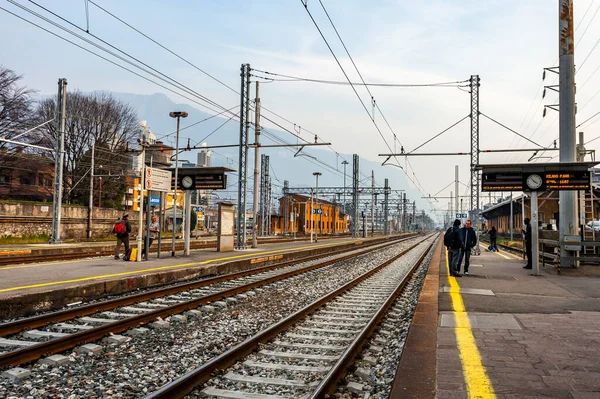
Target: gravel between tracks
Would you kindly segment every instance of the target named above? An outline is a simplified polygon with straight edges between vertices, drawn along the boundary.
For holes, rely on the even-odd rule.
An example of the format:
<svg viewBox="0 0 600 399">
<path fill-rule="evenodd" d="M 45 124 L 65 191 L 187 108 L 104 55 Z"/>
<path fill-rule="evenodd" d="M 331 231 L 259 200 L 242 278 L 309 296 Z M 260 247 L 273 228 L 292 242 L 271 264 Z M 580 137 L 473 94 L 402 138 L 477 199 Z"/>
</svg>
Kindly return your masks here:
<svg viewBox="0 0 600 399">
<path fill-rule="evenodd" d="M 140 398 L 231 347 L 342 284 L 354 278 L 423 238 L 419 237 L 345 262 L 314 271 L 254 290 L 256 295 L 241 299 L 236 303 L 214 313 L 205 313 L 198 319 L 190 319 L 183 323 L 172 322 L 169 328 L 151 330 L 143 335 L 131 338 L 128 342 L 118 345 L 104 344 L 103 354 L 96 356 L 68 353 L 70 364 L 57 367 L 39 364 L 30 365 L 31 376 L 22 382 L 15 382 L 5 379 L 0 380 L 0 398 Z"/>
<path fill-rule="evenodd" d="M 292 357 L 280 358 L 270 357 L 254 352 L 228 369 L 227 372 L 257 377 L 299 381 L 305 384 L 317 384 L 323 378 L 323 373 L 315 372 L 303 372 L 275 369 L 262 369 L 250 366 L 245 362 L 266 362 L 270 364 L 281 364 L 297 366 L 322 367 L 332 368 L 332 362 L 325 359 L 296 359 Z M 283 396 L 291 398 L 302 398 L 309 392 L 304 388 L 231 381 L 223 377 L 224 373 L 220 373 L 205 384 L 218 389 L 231 390 L 241 392 Z M 428 243 L 422 243 L 421 245 L 362 283 L 357 287 L 389 283 L 401 280 L 419 258 Z M 287 334 L 308 334 L 314 336 L 332 336 L 325 332 L 315 332 L 307 333 L 302 327 L 310 327 L 312 317 L 307 317 L 297 324 L 291 329 L 280 335 L 280 340 L 305 344 L 314 342 L 309 340 L 290 338 Z M 394 304 L 394 309 L 401 309 L 406 316 L 402 323 L 409 325 L 412 313 L 410 300 L 403 302 L 404 294 Z M 395 372 L 394 361 L 397 352 L 388 351 L 382 353 L 377 362 L 386 365 L 390 364 L 392 379 Z M 307 349 L 300 350 L 295 348 L 289 352 L 297 353 L 339 356 L 339 352 Z M 407 285 L 406 289 L 412 292 L 420 290 L 417 278 L 413 277 Z M 403 345 L 403 339 L 398 340 L 385 336 L 386 347 L 391 346 Z M 187 399 L 207 398 L 200 393 L 203 388 L 198 388 L 188 395 Z M 329 330 L 353 330 L 350 326 L 330 326 L 320 327 Z M 269 351 L 277 351 L 277 345 L 270 342 L 260 348 Z M 342 333 L 335 334 L 335 336 L 353 338 L 355 333 Z M 347 345 L 347 343 L 330 342 L 329 345 Z M 375 391 L 384 391 L 379 387 L 374 385 Z M 405 336 L 405 332 L 399 332 L 398 336 Z M 418 273 L 423 278 L 421 266 Z M 356 398 L 364 396 L 342 396 Z M 319 310 L 312 315 L 320 315 Z M 357 290 L 353 288 L 349 293 Z M 332 306 L 336 303 L 334 299 Z M 392 359 L 388 360 L 389 355 Z"/>
</svg>

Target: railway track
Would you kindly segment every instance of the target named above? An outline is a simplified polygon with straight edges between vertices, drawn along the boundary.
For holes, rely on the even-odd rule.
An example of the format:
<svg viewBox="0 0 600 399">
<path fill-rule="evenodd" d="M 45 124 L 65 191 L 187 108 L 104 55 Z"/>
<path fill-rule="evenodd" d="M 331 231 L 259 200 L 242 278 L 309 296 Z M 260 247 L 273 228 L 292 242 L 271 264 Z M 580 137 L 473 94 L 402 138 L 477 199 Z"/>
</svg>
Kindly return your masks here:
<svg viewBox="0 0 600 399">
<path fill-rule="evenodd" d="M 323 398 L 335 392 L 338 383 L 354 359 L 411 277 L 432 248 L 435 235 L 424 242 L 418 243 L 271 326 L 147 396 L 147 399 L 183 398 L 191 393 L 190 398 L 205 397 L 224 399 L 244 399 Z M 409 266 L 395 263 L 405 256 L 411 256 L 419 258 Z"/>
<path fill-rule="evenodd" d="M 89 258 L 94 257 L 110 257 L 114 256 L 114 249 L 108 250 L 99 250 L 90 249 L 79 252 L 58 254 L 38 254 L 6 256 L 0 257 L 0 267 L 11 265 L 44 262 L 60 261 Z M 303 241 L 309 240 L 309 238 L 302 238 L 300 239 L 275 239 L 259 240 L 258 242 L 262 244 L 279 243 Z M 192 250 L 203 249 L 216 248 L 216 242 L 212 243 L 195 243 L 191 240 L 190 247 Z M 176 250 L 183 251 L 183 243 L 177 245 Z M 164 246 L 163 251 L 171 251 L 170 243 L 169 246 Z M 320 239 L 329 239 L 338 238 L 342 236 L 324 237 Z M 151 252 L 151 255 L 156 252 Z"/>
<path fill-rule="evenodd" d="M 235 302 L 233 296 L 252 289 L 297 275 L 321 268 L 391 246 L 414 237 L 398 237 L 388 242 L 380 243 L 366 243 L 351 250 L 341 250 L 319 255 L 312 256 L 231 274 L 144 292 L 137 294 L 32 317 L 0 325 L 0 346 L 8 351 L 0 355 L 0 367 L 17 366 L 37 359 L 41 357 L 71 349 L 79 345 L 98 340 L 109 334 L 114 334 L 187 311 L 200 312 L 194 308 L 210 303 L 215 308 L 226 304 L 220 300 Z"/>
</svg>

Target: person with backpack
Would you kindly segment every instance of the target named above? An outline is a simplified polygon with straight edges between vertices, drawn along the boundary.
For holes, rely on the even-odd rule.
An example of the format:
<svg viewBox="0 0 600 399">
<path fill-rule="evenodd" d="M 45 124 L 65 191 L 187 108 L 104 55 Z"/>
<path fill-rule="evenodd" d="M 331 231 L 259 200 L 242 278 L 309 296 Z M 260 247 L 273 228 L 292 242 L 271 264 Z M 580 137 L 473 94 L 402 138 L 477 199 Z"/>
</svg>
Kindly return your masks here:
<svg viewBox="0 0 600 399">
<path fill-rule="evenodd" d="M 468 272 L 470 264 L 471 249 L 477 245 L 477 239 L 476 234 L 474 230 L 471 226 L 471 221 L 467 220 L 464 227 L 460 229 L 461 248 L 458 261 L 456 270 L 460 273 L 460 266 L 464 256 L 465 262 L 464 271 L 464 275 L 468 276 Z"/>
<path fill-rule="evenodd" d="M 458 264 L 461 245 L 460 231 L 459 227 L 461 223 L 460 219 L 456 219 L 453 224 L 446 232 L 444 236 L 444 244 L 448 250 L 448 255 L 450 270 L 450 275 L 456 277 L 462 277 L 458 272 Z"/>
<path fill-rule="evenodd" d="M 116 221 L 113 227 L 113 232 L 117 238 L 117 243 L 115 249 L 114 259 L 120 259 L 119 255 L 120 251 L 121 244 L 124 244 L 125 255 L 129 252 L 130 248 L 129 243 L 129 234 L 131 231 L 131 226 L 128 220 L 129 215 L 126 212 L 122 217 L 122 218 Z"/>
<path fill-rule="evenodd" d="M 497 231 L 494 225 L 492 227 L 489 233 L 490 243 L 490 248 L 489 246 L 490 251 L 497 252 L 498 252 L 497 243 Z"/>
</svg>

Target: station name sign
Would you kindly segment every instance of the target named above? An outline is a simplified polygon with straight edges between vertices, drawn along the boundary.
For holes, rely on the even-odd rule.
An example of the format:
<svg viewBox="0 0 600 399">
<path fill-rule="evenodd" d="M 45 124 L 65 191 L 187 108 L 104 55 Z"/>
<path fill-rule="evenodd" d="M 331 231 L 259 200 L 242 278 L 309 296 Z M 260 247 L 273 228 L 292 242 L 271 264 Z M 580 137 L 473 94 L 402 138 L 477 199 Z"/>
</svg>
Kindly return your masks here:
<svg viewBox="0 0 600 399">
<path fill-rule="evenodd" d="M 482 191 L 486 192 L 517 191 L 539 191 L 552 190 L 556 191 L 565 190 L 589 190 L 591 185 L 591 173 L 589 170 L 591 163 L 575 163 L 563 164 L 558 163 L 554 164 L 530 164 L 508 165 L 482 165 L 477 168 L 482 169 Z"/>
</svg>

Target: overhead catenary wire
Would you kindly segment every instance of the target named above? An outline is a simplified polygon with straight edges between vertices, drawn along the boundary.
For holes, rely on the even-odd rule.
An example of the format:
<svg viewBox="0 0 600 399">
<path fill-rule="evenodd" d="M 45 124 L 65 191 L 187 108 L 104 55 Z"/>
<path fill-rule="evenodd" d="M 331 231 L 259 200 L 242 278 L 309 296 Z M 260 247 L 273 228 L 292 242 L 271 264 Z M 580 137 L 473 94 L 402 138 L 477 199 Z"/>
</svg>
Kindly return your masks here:
<svg viewBox="0 0 600 399">
<path fill-rule="evenodd" d="M 357 82 L 341 81 L 322 79 L 300 77 L 255 69 L 253 67 L 253 71 L 267 75 L 283 77 L 287 79 L 279 79 L 253 74 L 252 76 L 263 79 L 272 81 L 291 82 L 307 82 L 334 85 L 350 85 L 370 87 L 395 87 L 399 88 L 436 87 L 456 87 L 469 81 L 468 80 L 430 83 L 375 83 Z"/>
</svg>

